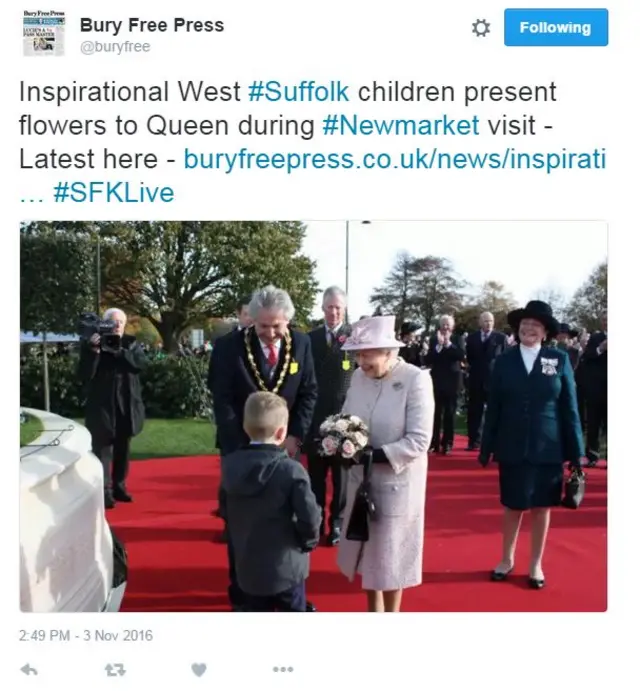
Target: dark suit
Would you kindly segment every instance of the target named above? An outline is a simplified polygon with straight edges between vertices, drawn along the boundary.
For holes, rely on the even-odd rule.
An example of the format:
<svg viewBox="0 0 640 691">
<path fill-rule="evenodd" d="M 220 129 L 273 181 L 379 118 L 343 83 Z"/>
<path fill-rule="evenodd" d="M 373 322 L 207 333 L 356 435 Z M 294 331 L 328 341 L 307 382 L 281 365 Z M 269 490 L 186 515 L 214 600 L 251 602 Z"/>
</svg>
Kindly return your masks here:
<svg viewBox="0 0 640 691">
<path fill-rule="evenodd" d="M 250 365 L 245 346 L 245 331 L 239 329 L 223 339 L 221 344 L 212 353 L 212 383 L 213 405 L 217 428 L 218 447 L 222 456 L 232 453 L 248 444 L 249 440 L 243 429 L 243 413 L 246 400 L 251 393 L 261 390 Z M 302 441 L 306 437 L 311 424 L 318 391 L 309 337 L 302 333 L 291 330 L 291 360 L 289 371 L 285 372 L 282 386 L 277 393 L 286 400 L 290 411 L 288 434 Z M 272 377 L 269 376 L 266 358 L 253 328 L 249 328 L 248 333 L 250 349 L 262 380 L 270 390 L 281 376 L 285 354 L 284 340 L 280 348 L 279 360 Z"/>
<path fill-rule="evenodd" d="M 327 475 L 330 468 L 333 482 L 333 494 L 329 509 L 329 522 L 331 526 L 340 527 L 346 503 L 347 473 L 343 465 L 339 462 L 320 456 L 317 451 L 317 438 L 320 425 L 330 416 L 341 412 L 342 408 L 355 366 L 354 353 L 341 351 L 341 340 L 349 335 L 350 329 L 345 326 L 340 327 L 334 336 L 329 339 L 327 328 L 323 325 L 309 332 L 315 370 L 318 384 L 318 397 L 311 425 L 305 446 L 312 489 L 322 512 L 322 528 L 325 524 Z"/>
<path fill-rule="evenodd" d="M 560 502 L 562 491 L 562 470 L 565 460 L 577 464 L 584 455 L 584 446 L 578 411 L 573 370 L 566 351 L 549 347 L 542 347 L 533 365 L 532 372 L 528 373 L 519 348 L 513 348 L 497 359 L 492 373 L 489 397 L 481 446 L 481 459 L 487 461 L 491 458 L 500 464 L 501 502 L 515 511 L 553 506 Z"/>
<path fill-rule="evenodd" d="M 476 446 L 480 440 L 485 405 L 487 401 L 490 378 L 494 362 L 497 357 L 507 350 L 507 336 L 493 330 L 483 342 L 481 330 L 468 335 L 466 342 L 466 357 L 468 365 L 468 399 L 467 422 L 469 446 Z"/>
<path fill-rule="evenodd" d="M 251 328 L 244 330 L 238 330 L 219 340 L 212 353 L 209 381 L 212 387 L 213 406 L 217 429 L 217 443 L 221 456 L 226 456 L 246 446 L 249 440 L 243 428 L 244 406 L 249 395 L 261 389 L 258 379 L 271 391 L 283 374 L 282 386 L 277 392 L 287 403 L 289 410 L 289 420 L 288 435 L 304 441 L 310 427 L 317 396 L 317 386 L 309 336 L 291 330 L 291 353 L 288 372 L 283 370 L 286 350 L 284 339 L 280 345 L 279 361 L 271 374 L 255 329 Z M 229 596 L 232 606 L 239 609 L 245 605 L 244 596 L 237 583 L 232 542 L 227 540 L 230 579 Z M 224 491 L 220 493 L 220 514 L 226 519 L 226 495 Z M 258 372 L 257 376 L 253 371 L 247 351 L 246 338 Z"/>
<path fill-rule="evenodd" d="M 210 356 L 207 380 L 207 384 L 213 399 L 214 393 L 214 384 L 216 369 L 221 368 L 218 363 L 226 361 L 223 353 L 225 344 L 229 342 L 235 333 L 244 331 L 243 327 L 237 326 L 231 331 L 216 339 Z M 222 507 L 225 503 L 224 489 L 221 482 L 218 489 L 218 498 L 219 508 L 215 515 L 222 515 Z M 216 420 L 216 435 L 214 443 L 216 449 L 220 450 L 219 427 Z"/>
<path fill-rule="evenodd" d="M 435 337 L 430 343 L 425 363 L 430 370 L 433 383 L 435 403 L 435 410 L 432 446 L 436 449 L 449 449 L 453 446 L 454 434 L 454 424 L 458 398 L 462 382 L 461 363 L 464 357 L 464 353 L 462 349 L 452 342 L 446 347 L 440 347 Z"/>
<path fill-rule="evenodd" d="M 600 431 L 607 432 L 607 394 L 608 374 L 607 351 L 598 352 L 598 348 L 607 338 L 607 334 L 603 332 L 596 332 L 589 339 L 582 356 L 581 369 L 581 383 L 584 389 L 586 412 L 587 450 L 591 460 L 595 460 L 599 453 Z"/>
</svg>

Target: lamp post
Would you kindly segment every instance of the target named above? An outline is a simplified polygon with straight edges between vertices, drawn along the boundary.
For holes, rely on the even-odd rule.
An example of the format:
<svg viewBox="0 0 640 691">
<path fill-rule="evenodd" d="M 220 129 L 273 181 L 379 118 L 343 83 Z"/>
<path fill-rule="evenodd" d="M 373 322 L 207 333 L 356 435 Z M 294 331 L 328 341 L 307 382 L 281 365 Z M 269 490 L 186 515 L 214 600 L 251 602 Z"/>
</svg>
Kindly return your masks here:
<svg viewBox="0 0 640 691">
<path fill-rule="evenodd" d="M 101 248 L 100 235 L 98 230 L 96 245 L 96 314 L 100 316 L 101 302 Z"/>
<path fill-rule="evenodd" d="M 350 221 L 348 220 L 346 221 L 345 244 L 345 292 L 348 299 L 349 293 L 349 274 L 350 252 Z M 371 221 L 366 220 L 359 222 L 363 225 L 370 225 Z M 346 321 L 349 322 L 348 315 Z"/>
</svg>

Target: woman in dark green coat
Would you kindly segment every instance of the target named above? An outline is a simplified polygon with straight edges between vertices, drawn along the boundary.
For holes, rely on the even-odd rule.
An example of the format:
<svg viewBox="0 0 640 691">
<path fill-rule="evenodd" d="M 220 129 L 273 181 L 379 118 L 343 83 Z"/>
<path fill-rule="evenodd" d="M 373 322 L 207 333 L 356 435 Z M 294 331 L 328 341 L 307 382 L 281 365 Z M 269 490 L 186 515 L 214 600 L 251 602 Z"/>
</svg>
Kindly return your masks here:
<svg viewBox="0 0 640 691">
<path fill-rule="evenodd" d="M 532 520 L 529 584 L 532 588 L 541 589 L 545 582 L 542 565 L 545 544 L 550 521 L 550 510 L 561 503 L 563 484 L 563 465 L 566 461 L 579 466 L 585 451 L 578 410 L 573 370 L 566 351 L 544 345 L 558 334 L 559 326 L 549 305 L 541 301 L 530 301 L 524 309 L 515 310 L 507 316 L 516 336 L 519 346 L 507 350 L 495 362 L 492 374 L 479 460 L 484 467 L 493 459 L 499 466 L 500 501 L 505 508 L 503 530 L 503 558 L 491 574 L 492 580 L 503 582 L 514 568 L 516 544 L 523 512 L 531 510 Z"/>
</svg>

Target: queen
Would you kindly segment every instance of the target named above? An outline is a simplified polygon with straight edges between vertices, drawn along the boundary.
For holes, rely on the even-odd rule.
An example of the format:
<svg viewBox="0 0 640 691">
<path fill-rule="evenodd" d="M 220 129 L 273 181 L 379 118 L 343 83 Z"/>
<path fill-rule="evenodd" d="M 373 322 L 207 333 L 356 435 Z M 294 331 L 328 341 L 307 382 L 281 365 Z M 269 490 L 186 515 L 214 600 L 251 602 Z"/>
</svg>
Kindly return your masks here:
<svg viewBox="0 0 640 691">
<path fill-rule="evenodd" d="M 343 350 L 354 352 L 358 368 L 353 375 L 343 408 L 343 413 L 359 417 L 369 427 L 369 443 L 373 448 L 373 464 L 370 481 L 370 494 L 376 509 L 376 518 L 369 523 L 369 538 L 365 543 L 342 539 L 339 545 L 338 565 L 342 573 L 351 580 L 360 574 L 369 612 L 400 612 L 403 589 L 422 584 L 427 465 L 427 453 L 431 440 L 435 407 L 430 373 L 399 359 L 398 353 L 403 344 L 395 339 L 395 317 L 367 317 L 354 324 L 351 335 L 343 345 Z M 349 469 L 344 526 L 348 526 L 357 490 L 363 481 L 363 468 L 358 463 Z"/>
</svg>

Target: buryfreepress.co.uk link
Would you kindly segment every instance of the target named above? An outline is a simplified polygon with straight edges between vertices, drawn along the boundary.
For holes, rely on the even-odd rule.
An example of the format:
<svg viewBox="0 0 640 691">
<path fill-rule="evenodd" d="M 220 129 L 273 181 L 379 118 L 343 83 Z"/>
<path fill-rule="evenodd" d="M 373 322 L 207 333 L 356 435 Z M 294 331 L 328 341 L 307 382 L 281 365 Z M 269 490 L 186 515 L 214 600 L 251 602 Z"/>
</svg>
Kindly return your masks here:
<svg viewBox="0 0 640 691">
<path fill-rule="evenodd" d="M 511 170 L 539 170 L 549 174 L 556 170 L 583 169 L 604 169 L 606 165 L 606 150 L 602 148 L 586 152 L 574 152 L 563 149 L 557 152 L 523 152 L 509 146 L 502 151 L 484 152 L 453 152 L 441 150 L 437 147 L 423 149 L 418 147 L 412 151 L 400 153 L 366 153 L 357 155 L 350 153 L 275 153 L 253 152 L 243 148 L 235 152 L 197 153 L 186 149 L 184 153 L 184 166 L 186 170 L 201 169 L 211 169 L 230 174 L 239 170 L 253 170 L 257 169 L 284 170 L 288 174 L 307 169 L 376 170 L 398 169 L 411 170 L 462 170 L 466 169 Z"/>
</svg>

